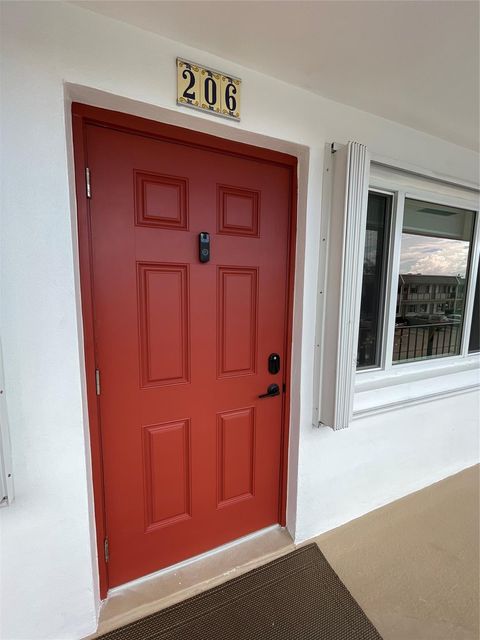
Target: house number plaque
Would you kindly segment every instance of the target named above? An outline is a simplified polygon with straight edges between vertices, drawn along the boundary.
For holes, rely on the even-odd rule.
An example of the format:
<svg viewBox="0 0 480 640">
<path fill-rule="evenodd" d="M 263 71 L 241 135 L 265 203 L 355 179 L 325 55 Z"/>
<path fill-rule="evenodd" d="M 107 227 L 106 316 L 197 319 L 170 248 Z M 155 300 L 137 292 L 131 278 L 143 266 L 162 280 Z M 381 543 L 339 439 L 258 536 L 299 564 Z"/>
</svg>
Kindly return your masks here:
<svg viewBox="0 0 480 640">
<path fill-rule="evenodd" d="M 177 58 L 177 104 L 231 119 L 240 121 L 240 102 L 241 80 L 225 73 L 204 67 L 198 64 Z"/>
</svg>

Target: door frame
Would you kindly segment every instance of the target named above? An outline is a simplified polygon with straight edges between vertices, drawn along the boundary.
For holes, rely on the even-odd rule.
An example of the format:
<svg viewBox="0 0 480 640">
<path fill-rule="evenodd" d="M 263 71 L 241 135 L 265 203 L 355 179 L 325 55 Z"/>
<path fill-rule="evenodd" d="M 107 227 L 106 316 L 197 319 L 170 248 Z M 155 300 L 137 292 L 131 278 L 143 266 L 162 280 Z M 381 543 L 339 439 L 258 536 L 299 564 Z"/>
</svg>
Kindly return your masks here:
<svg viewBox="0 0 480 640">
<path fill-rule="evenodd" d="M 87 195 L 85 170 L 88 165 L 86 141 L 86 126 L 90 124 L 202 149 L 286 167 L 289 171 L 290 182 L 289 197 L 289 231 L 287 255 L 285 355 L 286 386 L 282 406 L 281 454 L 279 485 L 279 508 L 278 521 L 281 526 L 286 526 L 286 516 L 290 419 L 293 315 L 297 218 L 297 157 L 268 149 L 124 113 L 72 102 L 72 123 L 74 170 L 77 211 L 78 246 L 85 374 L 91 457 L 95 522 L 101 599 L 106 598 L 108 590 L 108 565 L 105 559 L 106 519 L 100 414 L 95 377 L 96 361 L 95 344 L 92 253 L 89 201 Z"/>
</svg>

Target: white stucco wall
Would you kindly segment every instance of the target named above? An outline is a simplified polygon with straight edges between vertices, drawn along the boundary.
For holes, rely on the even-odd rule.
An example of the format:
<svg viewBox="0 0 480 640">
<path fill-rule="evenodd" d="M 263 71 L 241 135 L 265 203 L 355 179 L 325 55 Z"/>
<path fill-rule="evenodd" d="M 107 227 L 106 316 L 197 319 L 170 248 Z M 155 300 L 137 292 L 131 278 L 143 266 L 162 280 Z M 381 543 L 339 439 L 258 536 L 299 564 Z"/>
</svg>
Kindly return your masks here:
<svg viewBox="0 0 480 640">
<path fill-rule="evenodd" d="M 2 637 L 7 640 L 79 638 L 95 630 L 98 601 L 87 426 L 84 411 L 74 201 L 72 195 L 69 103 L 70 97 L 250 142 L 301 154 L 293 369 L 299 392 L 292 398 L 292 417 L 288 517 L 289 529 L 300 541 L 477 462 L 478 458 L 477 393 L 470 393 L 355 421 L 349 429 L 339 432 L 311 428 L 313 353 L 323 148 L 326 141 L 359 140 L 376 153 L 473 182 L 478 176 L 478 158 L 473 152 L 352 108 L 337 104 L 205 53 L 72 6 L 59 3 L 4 3 L 2 7 L 2 172 L 0 328 L 3 342 L 7 399 L 11 428 L 16 494 L 15 504 L 0 511 Z M 178 55 L 233 72 L 244 80 L 241 124 L 224 123 L 193 113 L 185 114 L 175 106 L 175 59 Z"/>
</svg>

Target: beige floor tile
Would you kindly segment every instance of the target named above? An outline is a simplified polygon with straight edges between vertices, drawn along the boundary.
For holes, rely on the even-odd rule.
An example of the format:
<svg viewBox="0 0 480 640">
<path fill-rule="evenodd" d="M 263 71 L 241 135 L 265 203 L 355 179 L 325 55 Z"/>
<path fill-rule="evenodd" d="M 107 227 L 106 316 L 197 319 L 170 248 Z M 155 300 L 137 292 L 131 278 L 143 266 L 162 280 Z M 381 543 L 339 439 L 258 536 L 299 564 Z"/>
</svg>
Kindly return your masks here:
<svg viewBox="0 0 480 640">
<path fill-rule="evenodd" d="M 475 466 L 318 537 L 316 541 L 338 574 L 386 640 L 476 640 L 480 638 L 479 623 L 479 467 Z"/>
</svg>

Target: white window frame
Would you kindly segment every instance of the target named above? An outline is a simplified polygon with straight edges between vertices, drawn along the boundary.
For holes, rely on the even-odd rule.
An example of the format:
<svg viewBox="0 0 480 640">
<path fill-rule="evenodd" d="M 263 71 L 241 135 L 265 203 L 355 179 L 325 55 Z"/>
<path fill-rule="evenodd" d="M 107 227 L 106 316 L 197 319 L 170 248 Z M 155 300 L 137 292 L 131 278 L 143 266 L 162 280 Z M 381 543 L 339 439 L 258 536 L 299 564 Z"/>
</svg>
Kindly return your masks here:
<svg viewBox="0 0 480 640">
<path fill-rule="evenodd" d="M 467 354 L 479 254 L 480 236 L 479 187 L 448 176 L 440 176 L 413 166 L 402 166 L 394 161 L 371 155 L 364 146 L 354 141 L 344 145 L 327 145 L 323 178 L 322 215 L 319 260 L 316 328 L 314 350 L 313 403 L 312 424 L 317 427 L 326 426 L 336 430 L 348 427 L 352 420 L 404 406 L 467 392 L 479 388 L 480 353 Z M 469 277 L 460 355 L 393 365 L 390 359 L 393 345 L 395 308 L 396 303 L 404 201 L 406 197 L 457 207 L 477 212 L 469 268 Z M 380 367 L 357 370 L 356 366 L 368 193 L 369 188 L 393 195 L 393 230 L 390 234 L 386 299 L 387 310 L 384 316 L 382 328 L 386 337 L 382 342 Z"/>
<path fill-rule="evenodd" d="M 379 412 L 407 403 L 426 401 L 434 396 L 465 392 L 478 386 L 478 368 L 480 364 L 480 354 L 469 354 L 468 349 L 480 248 L 480 213 L 478 189 L 436 179 L 430 176 L 416 174 L 372 162 L 370 169 L 369 191 L 392 195 L 392 206 L 385 298 L 385 310 L 382 331 L 382 342 L 380 367 L 361 369 L 356 371 L 353 417 L 360 417 L 366 414 Z M 396 307 L 404 206 L 405 198 L 410 198 L 472 211 L 476 213 L 469 268 L 460 354 L 407 363 L 393 363 L 392 355 L 395 326 L 394 320 Z M 421 380 L 422 384 L 411 385 Z"/>
</svg>

